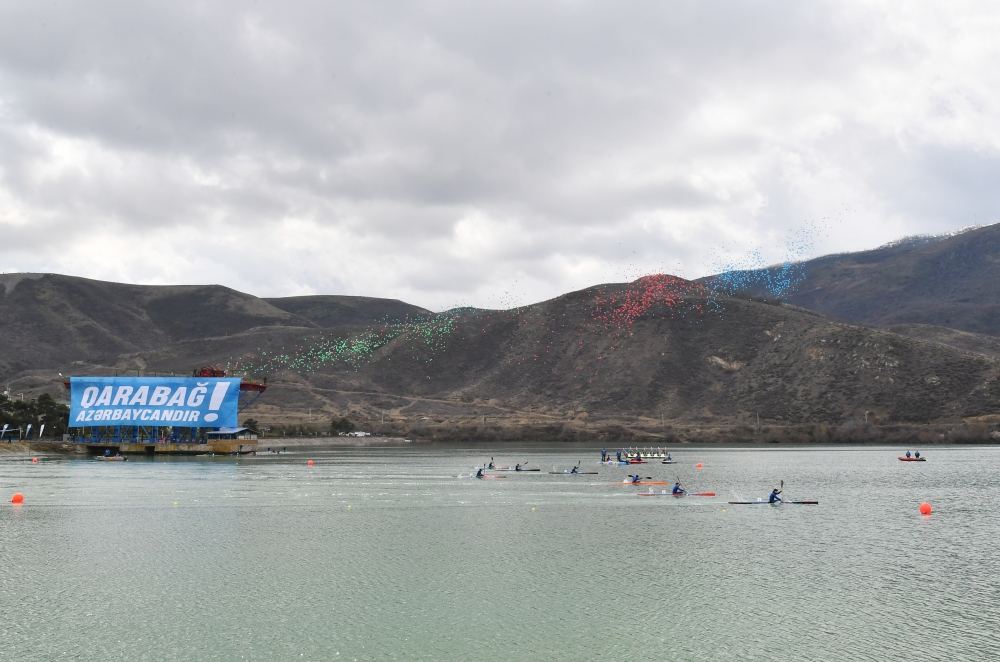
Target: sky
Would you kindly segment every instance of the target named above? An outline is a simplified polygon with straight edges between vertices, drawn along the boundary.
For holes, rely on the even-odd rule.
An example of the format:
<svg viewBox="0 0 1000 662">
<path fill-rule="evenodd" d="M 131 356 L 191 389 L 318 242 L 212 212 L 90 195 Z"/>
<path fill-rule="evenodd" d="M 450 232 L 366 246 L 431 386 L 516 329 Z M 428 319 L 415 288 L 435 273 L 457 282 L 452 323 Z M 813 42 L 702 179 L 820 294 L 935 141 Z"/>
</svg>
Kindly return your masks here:
<svg viewBox="0 0 1000 662">
<path fill-rule="evenodd" d="M 340 294 L 388 297 L 439 310 L 461 305 L 504 307 L 540 301 L 575 289 L 662 272 L 688 277 L 874 247 L 909 235 L 945 233 L 1000 221 L 1000 4 L 960 2 L 687 1 L 309 2 L 0 0 L 0 272 L 51 272 L 145 284 L 217 283 L 259 296 Z"/>
</svg>

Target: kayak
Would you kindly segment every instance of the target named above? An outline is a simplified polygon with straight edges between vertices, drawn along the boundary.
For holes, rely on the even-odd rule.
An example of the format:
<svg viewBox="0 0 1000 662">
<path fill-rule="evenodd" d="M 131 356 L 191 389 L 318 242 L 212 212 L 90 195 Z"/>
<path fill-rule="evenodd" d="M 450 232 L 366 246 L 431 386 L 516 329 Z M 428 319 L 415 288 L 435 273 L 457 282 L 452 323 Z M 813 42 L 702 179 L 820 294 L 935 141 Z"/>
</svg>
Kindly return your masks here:
<svg viewBox="0 0 1000 662">
<path fill-rule="evenodd" d="M 560 471 L 551 471 L 547 473 L 557 475 L 597 475 L 599 472 L 593 472 L 579 471 L 574 473 L 570 470 L 564 470 Z"/>
<path fill-rule="evenodd" d="M 926 461 L 926 458 L 922 457 L 919 458 L 911 457 L 900 456 L 897 458 L 901 461 L 908 462 L 921 461 Z"/>
<path fill-rule="evenodd" d="M 643 464 L 648 463 L 644 460 L 629 459 L 628 464 Z"/>
<path fill-rule="evenodd" d="M 661 464 L 673 464 L 677 462 L 673 460 L 672 460 L 663 460 L 662 459 Z"/>
<path fill-rule="evenodd" d="M 623 480 L 622 483 L 629 485 L 667 485 L 670 483 L 667 481 L 641 481 L 635 482 L 628 480 Z"/>
<path fill-rule="evenodd" d="M 489 474 L 477 478 L 482 480 L 490 480 L 503 479 L 507 478 L 506 476 L 488 475 Z M 477 479 L 476 474 L 463 474 L 458 476 L 458 478 L 467 479 Z"/>
<path fill-rule="evenodd" d="M 630 463 L 624 460 L 620 461 L 614 460 L 609 460 L 605 461 L 598 461 L 599 464 L 610 465 L 626 465 Z"/>
<path fill-rule="evenodd" d="M 541 470 L 538 468 L 531 468 L 527 469 L 523 468 L 519 469 L 504 467 L 506 468 L 495 468 L 490 471 L 509 472 L 538 472 Z"/>
<path fill-rule="evenodd" d="M 712 497 L 717 496 L 715 492 L 682 493 L 675 494 L 674 493 L 662 490 L 658 493 L 654 492 L 641 492 L 637 494 L 640 496 L 671 496 L 678 497 L 691 496 Z"/>
<path fill-rule="evenodd" d="M 770 505 L 770 501 L 759 499 L 754 501 L 729 501 L 728 503 L 732 505 Z M 818 505 L 818 500 L 799 500 L 795 501 L 783 501 L 775 502 L 774 505 L 790 504 L 807 505 Z"/>
</svg>

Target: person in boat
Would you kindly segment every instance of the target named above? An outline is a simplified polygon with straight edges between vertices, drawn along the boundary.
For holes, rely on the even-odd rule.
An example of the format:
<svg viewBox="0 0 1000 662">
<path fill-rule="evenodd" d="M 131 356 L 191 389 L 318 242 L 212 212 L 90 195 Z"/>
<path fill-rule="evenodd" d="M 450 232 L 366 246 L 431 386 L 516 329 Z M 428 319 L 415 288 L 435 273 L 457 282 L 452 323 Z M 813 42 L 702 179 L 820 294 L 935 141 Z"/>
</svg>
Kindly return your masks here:
<svg viewBox="0 0 1000 662">
<path fill-rule="evenodd" d="M 640 477 L 638 474 L 634 475 L 629 474 L 631 475 L 627 476 L 631 479 L 632 484 L 638 484 L 640 481 Z"/>
<path fill-rule="evenodd" d="M 914 455 L 918 460 L 921 456 L 921 455 L 919 451 L 915 451 Z"/>
<path fill-rule="evenodd" d="M 574 466 L 570 471 L 571 474 L 578 474 L 579 472 L 579 464 L 578 464 Z"/>
<path fill-rule="evenodd" d="M 771 503 L 781 502 L 780 496 L 781 492 L 778 488 L 774 488 L 768 498 L 768 502 Z"/>
<path fill-rule="evenodd" d="M 478 468 L 475 477 L 480 479 L 484 477 L 484 472 L 483 468 Z"/>
<path fill-rule="evenodd" d="M 520 462 L 519 464 L 518 462 L 515 466 L 515 471 L 522 471 Z"/>
<path fill-rule="evenodd" d="M 681 485 L 679 481 L 676 481 L 672 489 L 672 494 L 677 495 L 682 495 L 686 493 L 686 491 Z"/>
<path fill-rule="evenodd" d="M 669 451 L 668 451 L 665 458 L 668 461 L 672 461 L 671 455 L 670 455 Z"/>
<path fill-rule="evenodd" d="M 488 465 L 489 470 L 490 469 L 494 469 L 495 467 L 494 462 L 494 458 L 491 457 L 491 459 Z"/>
<path fill-rule="evenodd" d="M 909 458 L 911 457 L 911 453 L 908 449 L 905 454 L 905 457 Z"/>
</svg>

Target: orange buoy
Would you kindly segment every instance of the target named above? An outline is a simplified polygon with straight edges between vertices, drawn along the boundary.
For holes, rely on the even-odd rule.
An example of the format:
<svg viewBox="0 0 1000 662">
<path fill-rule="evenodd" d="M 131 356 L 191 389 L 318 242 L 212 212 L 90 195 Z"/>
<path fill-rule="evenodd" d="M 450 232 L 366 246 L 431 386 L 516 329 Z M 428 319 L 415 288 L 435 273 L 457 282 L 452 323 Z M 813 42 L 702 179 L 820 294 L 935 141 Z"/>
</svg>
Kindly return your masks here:
<svg viewBox="0 0 1000 662">
<path fill-rule="evenodd" d="M 23 504 L 24 500 L 23 494 L 19 492 L 15 492 L 11 498 L 11 504 Z"/>
<path fill-rule="evenodd" d="M 923 515 L 930 515 L 932 512 L 932 505 L 928 502 L 922 502 L 919 507 L 919 512 Z"/>
<path fill-rule="evenodd" d="M 703 467 L 703 463 L 700 462 L 696 464 L 695 467 L 697 470 L 701 470 Z"/>
<path fill-rule="evenodd" d="M 306 464 L 308 465 L 306 466 L 314 466 L 315 463 L 313 459 L 308 459 Z"/>
<path fill-rule="evenodd" d="M 39 463 L 39 458 L 37 457 L 32 457 L 31 463 Z"/>
</svg>

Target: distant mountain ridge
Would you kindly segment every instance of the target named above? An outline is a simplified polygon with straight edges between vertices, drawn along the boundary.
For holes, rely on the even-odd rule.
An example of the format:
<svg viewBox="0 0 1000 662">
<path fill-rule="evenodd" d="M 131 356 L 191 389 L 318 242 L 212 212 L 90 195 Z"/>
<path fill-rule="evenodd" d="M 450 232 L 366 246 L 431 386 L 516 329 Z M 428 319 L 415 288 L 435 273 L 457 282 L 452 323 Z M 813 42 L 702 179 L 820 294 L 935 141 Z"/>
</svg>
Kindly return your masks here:
<svg viewBox="0 0 1000 662">
<path fill-rule="evenodd" d="M 388 318 L 427 314 L 427 310 L 398 301 L 363 297 L 316 296 L 263 299 L 218 285 L 149 286 L 114 283 L 63 275 L 18 273 L 0 275 L 0 318 L 3 322 L 0 368 L 8 372 L 62 366 L 75 361 L 115 362 L 119 356 L 156 350 L 168 344 L 235 336 L 260 327 L 307 329 L 326 329 L 377 323 Z"/>
<path fill-rule="evenodd" d="M 432 314 L 431 311 L 394 299 L 382 299 L 370 297 L 333 295 L 313 295 L 296 297 L 268 298 L 263 300 L 275 307 L 309 321 L 321 328 L 335 328 L 354 325 L 367 325 L 414 318 Z"/>
<path fill-rule="evenodd" d="M 277 421 L 309 411 L 398 424 L 401 434 L 420 425 L 461 423 L 474 437 L 496 420 L 519 425 L 563 425 L 585 430 L 597 425 L 641 425 L 646 434 L 676 426 L 771 424 L 845 425 L 849 421 L 876 421 L 884 424 L 1000 420 L 1000 339 L 983 332 L 960 331 L 937 322 L 936 315 L 989 329 L 1000 295 L 987 280 L 996 272 L 999 225 L 951 237 L 899 244 L 859 254 L 830 256 L 805 263 L 805 279 L 789 304 L 755 297 L 711 294 L 704 284 L 662 275 L 625 283 L 596 286 L 509 311 L 458 309 L 439 315 L 397 300 L 327 295 L 262 299 L 217 285 L 139 286 L 49 274 L 0 274 L 0 378 L 30 393 L 59 390 L 55 372 L 78 374 L 144 371 L 187 373 L 201 365 L 246 365 L 242 357 L 271 356 L 268 378 L 272 386 L 253 415 Z M 889 328 L 874 329 L 825 317 L 822 313 L 868 317 Z M 350 361 L 328 348 L 356 342 L 364 353 Z M 444 320 L 431 335 L 419 321 Z M 925 317 L 928 323 L 895 320 Z"/>
<path fill-rule="evenodd" d="M 978 334 L 1000 335 L 1000 223 L 945 236 L 912 238 L 867 251 L 826 256 L 796 264 L 796 271 L 803 275 L 802 280 L 781 297 L 787 302 L 846 321 L 880 327 L 917 324 L 951 328 Z M 755 275 L 778 274 L 781 266 L 747 272 Z M 770 295 L 761 289 L 750 287 L 746 293 L 763 297 Z M 718 282 L 719 275 L 700 280 L 706 283 Z M 748 278 L 749 281 L 759 281 L 763 278 Z"/>
</svg>

